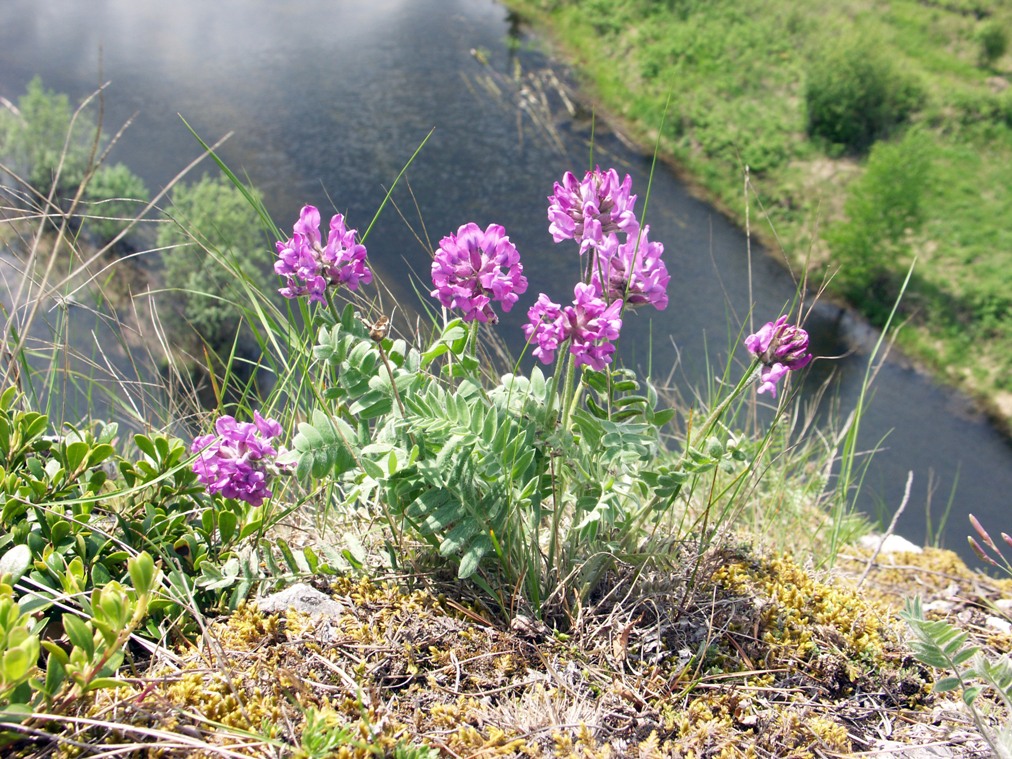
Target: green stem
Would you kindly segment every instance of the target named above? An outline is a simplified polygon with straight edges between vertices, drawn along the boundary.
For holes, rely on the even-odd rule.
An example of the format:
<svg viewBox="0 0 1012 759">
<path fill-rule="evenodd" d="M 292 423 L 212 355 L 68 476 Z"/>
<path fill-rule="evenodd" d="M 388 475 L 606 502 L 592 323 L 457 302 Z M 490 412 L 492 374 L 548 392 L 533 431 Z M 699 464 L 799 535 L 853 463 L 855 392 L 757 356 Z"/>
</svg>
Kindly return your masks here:
<svg viewBox="0 0 1012 759">
<path fill-rule="evenodd" d="M 336 304 L 332 296 L 331 289 L 325 290 L 327 306 L 335 320 L 335 324 L 341 324 L 341 316 Z"/>
<path fill-rule="evenodd" d="M 715 407 L 702 425 L 702 431 L 697 438 L 706 440 L 705 439 L 713 429 L 729 406 L 744 390 L 753 380 L 754 375 L 761 362 L 757 359 L 752 362 L 749 368 L 739 381 L 734 390 Z"/>
<path fill-rule="evenodd" d="M 560 371 L 556 371 L 552 378 L 552 389 L 548 399 L 545 416 L 546 423 L 550 419 L 554 410 L 555 401 L 559 390 L 559 381 L 561 373 Z M 554 428 L 554 423 L 550 426 Z"/>
<path fill-rule="evenodd" d="M 565 379 L 565 393 L 562 411 L 563 414 L 561 422 L 563 430 L 567 430 L 573 409 L 572 406 L 576 397 L 575 376 L 575 361 L 571 353 L 567 353 L 567 363 Z M 568 341 L 566 345 L 568 348 Z"/>
</svg>

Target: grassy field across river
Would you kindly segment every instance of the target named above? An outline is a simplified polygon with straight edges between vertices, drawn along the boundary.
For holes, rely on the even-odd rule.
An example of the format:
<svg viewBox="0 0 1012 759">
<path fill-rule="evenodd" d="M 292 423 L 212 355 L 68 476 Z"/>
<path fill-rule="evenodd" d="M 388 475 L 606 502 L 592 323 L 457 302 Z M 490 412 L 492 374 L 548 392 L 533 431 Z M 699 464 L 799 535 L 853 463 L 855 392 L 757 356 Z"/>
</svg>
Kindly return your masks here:
<svg viewBox="0 0 1012 759">
<path fill-rule="evenodd" d="M 830 290 L 881 324 L 911 263 L 916 260 L 914 279 L 901 308 L 909 323 L 898 338 L 902 349 L 946 381 L 971 393 L 1008 431 L 1012 414 L 1012 168 L 1011 5 L 994 0 L 822 0 L 804 3 L 776 0 L 760 4 L 717 0 L 507 0 L 505 4 L 541 25 L 582 74 L 584 87 L 604 113 L 645 147 L 659 141 L 661 153 L 680 167 L 707 198 L 744 225 L 746 165 L 749 171 L 751 232 L 796 268 L 807 264 L 815 283 L 831 277 Z"/>
</svg>

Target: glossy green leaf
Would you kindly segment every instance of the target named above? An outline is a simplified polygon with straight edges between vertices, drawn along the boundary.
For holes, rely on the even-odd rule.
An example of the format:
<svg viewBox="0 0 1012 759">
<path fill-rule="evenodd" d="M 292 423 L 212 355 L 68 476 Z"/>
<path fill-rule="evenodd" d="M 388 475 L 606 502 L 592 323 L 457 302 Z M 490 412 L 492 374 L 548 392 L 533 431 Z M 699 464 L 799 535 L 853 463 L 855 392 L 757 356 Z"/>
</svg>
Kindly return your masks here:
<svg viewBox="0 0 1012 759">
<path fill-rule="evenodd" d="M 68 638 L 73 646 L 83 651 L 90 660 L 94 655 L 94 647 L 93 634 L 91 628 L 82 620 L 76 616 L 70 613 L 63 614 L 63 626 Z"/>
</svg>

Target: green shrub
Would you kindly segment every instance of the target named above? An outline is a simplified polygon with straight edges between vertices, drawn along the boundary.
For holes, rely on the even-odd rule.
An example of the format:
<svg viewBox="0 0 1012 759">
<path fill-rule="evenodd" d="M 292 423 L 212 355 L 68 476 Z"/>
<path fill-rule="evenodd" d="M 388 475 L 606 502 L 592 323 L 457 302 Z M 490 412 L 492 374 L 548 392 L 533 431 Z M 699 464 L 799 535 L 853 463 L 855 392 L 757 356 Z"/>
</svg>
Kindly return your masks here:
<svg viewBox="0 0 1012 759">
<path fill-rule="evenodd" d="M 980 46 L 978 54 L 978 64 L 983 68 L 991 68 L 997 60 L 1001 58 L 1008 50 L 1008 34 L 1004 26 L 993 20 L 983 24 L 979 29 L 976 36 Z"/>
<path fill-rule="evenodd" d="M 90 180 L 86 189 L 85 196 L 92 204 L 84 225 L 89 233 L 101 244 L 109 243 L 129 224 L 150 197 L 149 192 L 142 179 L 123 164 L 101 167 Z"/>
<path fill-rule="evenodd" d="M 242 305 L 249 300 L 242 276 L 261 276 L 260 290 L 271 266 L 272 257 L 264 241 L 257 213 L 236 188 L 225 179 L 204 177 L 194 185 L 180 184 L 173 191 L 171 208 L 163 214 L 167 223 L 161 225 L 157 238 L 158 247 L 167 248 L 164 253 L 166 286 L 179 292 L 174 300 L 181 318 L 215 351 L 231 345 L 242 322 Z"/>
<path fill-rule="evenodd" d="M 898 126 L 904 123 L 921 104 L 923 96 L 916 83 L 899 72 L 893 62 L 883 53 L 866 41 L 850 41 L 842 44 L 814 61 L 805 85 L 805 100 L 808 118 L 807 131 L 810 136 L 821 138 L 852 151 L 864 151 L 877 140 L 886 137 Z"/>
<path fill-rule="evenodd" d="M 91 111 L 86 109 L 76 115 L 67 95 L 46 89 L 38 76 L 29 83 L 25 94 L 19 98 L 16 109 L 0 110 L 0 157 L 17 177 L 41 194 L 48 194 L 55 181 L 57 204 L 65 211 L 69 210 L 68 198 L 74 196 L 82 183 L 87 182 L 83 197 L 89 204 L 89 211 L 79 214 L 81 208 L 75 209 L 71 225 L 80 226 L 101 245 L 115 238 L 134 217 L 139 207 L 149 199 L 149 192 L 142 180 L 123 165 L 101 166 L 96 171 L 92 160 L 106 141 Z"/>
<path fill-rule="evenodd" d="M 844 294 L 863 307 L 873 320 L 881 322 L 888 314 L 909 261 L 908 233 L 918 229 L 922 221 L 921 200 L 930 167 L 923 135 L 912 131 L 899 143 L 876 143 L 870 154 L 864 174 L 851 186 L 845 205 L 847 220 L 833 225 L 827 230 L 826 237 L 833 255 L 834 264 L 840 267 L 835 281 Z"/>
<path fill-rule="evenodd" d="M 47 192 L 56 179 L 58 192 L 76 188 L 85 178 L 97 128 L 93 118 L 86 113 L 80 116 L 72 131 L 70 127 L 74 112 L 66 95 L 45 89 L 39 77 L 34 77 L 29 84 L 26 93 L 18 99 L 17 112 L 0 110 L 0 154 L 19 176 L 41 192 Z"/>
</svg>

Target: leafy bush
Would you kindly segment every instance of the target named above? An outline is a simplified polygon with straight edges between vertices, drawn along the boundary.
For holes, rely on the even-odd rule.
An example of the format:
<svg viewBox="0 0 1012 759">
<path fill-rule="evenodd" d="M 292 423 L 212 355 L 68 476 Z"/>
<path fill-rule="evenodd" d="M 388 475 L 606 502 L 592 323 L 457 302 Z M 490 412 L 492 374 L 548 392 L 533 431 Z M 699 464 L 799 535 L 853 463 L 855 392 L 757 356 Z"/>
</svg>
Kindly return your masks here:
<svg viewBox="0 0 1012 759">
<path fill-rule="evenodd" d="M 19 407 L 23 401 L 12 387 L 0 396 L 0 712 L 4 721 L 28 719 L 33 710 L 62 712 L 91 690 L 118 685 L 115 675 L 123 664 L 128 641 L 135 633 L 160 642 L 166 635 L 187 636 L 197 631 L 196 615 L 236 607 L 253 589 L 282 577 L 335 572 L 310 549 L 296 555 L 283 541 L 263 541 L 263 533 L 279 518 L 267 508 L 207 494 L 197 480 L 187 448 L 180 440 L 157 434 L 134 436 L 140 456 L 130 459 L 117 452 L 117 425 L 98 425 L 94 431 L 69 429 L 53 435 L 45 415 Z"/>
<path fill-rule="evenodd" d="M 18 99 L 17 112 L 0 111 L 0 153 L 28 184 L 42 192 L 48 192 L 55 180 L 58 194 L 76 189 L 85 178 L 92 155 L 98 128 L 90 114 L 84 112 L 71 130 L 74 112 L 67 96 L 45 88 L 37 75 L 29 84 L 25 94 Z"/>
<path fill-rule="evenodd" d="M 809 136 L 822 138 L 847 150 L 860 152 L 867 149 L 877 140 L 886 137 L 920 107 L 923 95 L 915 82 L 901 74 L 894 63 L 880 49 L 865 41 L 850 40 L 837 45 L 813 59 L 806 82 L 804 94 L 808 117 L 807 128 Z"/>
<path fill-rule="evenodd" d="M 900 282 L 909 262 L 909 235 L 921 225 L 921 200 L 930 169 L 924 142 L 918 132 L 911 132 L 899 143 L 880 142 L 873 147 L 863 175 L 850 186 L 845 208 L 847 220 L 832 225 L 825 234 L 832 253 L 837 287 L 880 325 L 896 299 Z"/>
<path fill-rule="evenodd" d="M 978 64 L 984 68 L 990 68 L 1007 52 L 1009 40 L 1006 28 L 999 21 L 991 20 L 981 25 L 976 36 L 980 47 L 978 55 Z"/>
<path fill-rule="evenodd" d="M 142 179 L 123 164 L 117 164 L 110 166 L 101 166 L 89 181 L 85 193 L 85 198 L 92 203 L 83 227 L 103 245 L 115 239 L 136 216 L 138 212 L 150 198 L 149 192 Z"/>
<path fill-rule="evenodd" d="M 39 77 L 34 77 L 14 110 L 0 110 L 0 156 L 25 185 L 43 196 L 55 185 L 56 205 L 62 211 L 74 214 L 69 220 L 73 227 L 82 229 L 100 245 L 110 242 L 134 219 L 139 209 L 149 198 L 149 192 L 142 180 L 122 164 L 96 167 L 95 160 L 107 140 L 90 109 L 86 108 L 75 113 L 66 95 L 45 89 Z M 90 209 L 83 213 L 79 207 L 72 208 L 68 200 L 76 194 L 85 182 L 83 197 Z"/>
<path fill-rule="evenodd" d="M 244 280 L 248 276 L 260 290 L 270 268 L 271 255 L 265 246 L 258 213 L 227 179 L 206 177 L 193 184 L 179 184 L 173 189 L 171 210 L 166 211 L 157 238 L 158 247 L 168 248 L 164 253 L 166 286 L 178 292 L 173 301 L 181 318 L 215 351 L 231 346 L 243 320 L 243 307 L 250 299 Z"/>
</svg>

